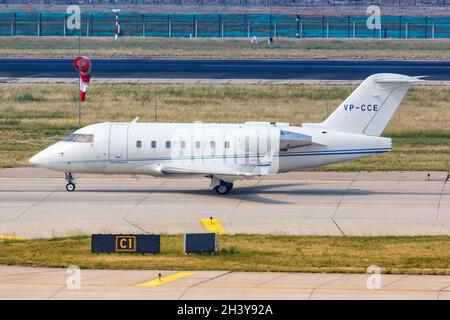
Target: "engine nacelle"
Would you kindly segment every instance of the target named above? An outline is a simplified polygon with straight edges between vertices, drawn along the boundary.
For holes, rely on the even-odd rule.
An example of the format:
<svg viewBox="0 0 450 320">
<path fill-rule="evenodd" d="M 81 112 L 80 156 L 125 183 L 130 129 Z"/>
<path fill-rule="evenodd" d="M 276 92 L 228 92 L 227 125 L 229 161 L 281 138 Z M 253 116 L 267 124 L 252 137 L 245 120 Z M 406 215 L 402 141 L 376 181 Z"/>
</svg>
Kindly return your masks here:
<svg viewBox="0 0 450 320">
<path fill-rule="evenodd" d="M 306 146 L 311 145 L 312 143 L 312 137 L 307 135 L 297 133 L 284 130 L 280 130 L 280 151 L 286 151 L 290 149 Z"/>
</svg>

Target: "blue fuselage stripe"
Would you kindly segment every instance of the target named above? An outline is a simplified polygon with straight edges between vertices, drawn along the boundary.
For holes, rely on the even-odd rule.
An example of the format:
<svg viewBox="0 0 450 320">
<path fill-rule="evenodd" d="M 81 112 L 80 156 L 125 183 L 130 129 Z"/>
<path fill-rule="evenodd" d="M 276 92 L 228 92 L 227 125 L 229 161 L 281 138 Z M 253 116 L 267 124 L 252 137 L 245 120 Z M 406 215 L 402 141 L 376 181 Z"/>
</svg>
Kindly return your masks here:
<svg viewBox="0 0 450 320">
<path fill-rule="evenodd" d="M 391 151 L 391 148 L 378 148 L 374 149 L 363 149 L 341 150 L 308 151 L 306 152 L 285 152 L 274 155 L 280 157 L 291 157 L 314 156 L 327 156 L 346 155 L 369 154 L 379 154 Z M 169 157 L 141 158 L 143 159 L 129 159 L 121 161 L 112 161 L 112 163 L 141 162 L 139 161 L 154 161 L 177 160 L 190 160 L 188 159 L 197 160 L 207 159 L 234 158 L 256 158 L 256 155 L 242 155 L 238 156 L 234 155 L 227 156 L 203 157 L 181 157 L 177 158 Z M 80 161 L 71 161 L 71 163 L 77 163 L 100 162 L 110 162 L 109 158 L 104 160 Z M 62 162 L 65 163 L 66 161 Z"/>
</svg>

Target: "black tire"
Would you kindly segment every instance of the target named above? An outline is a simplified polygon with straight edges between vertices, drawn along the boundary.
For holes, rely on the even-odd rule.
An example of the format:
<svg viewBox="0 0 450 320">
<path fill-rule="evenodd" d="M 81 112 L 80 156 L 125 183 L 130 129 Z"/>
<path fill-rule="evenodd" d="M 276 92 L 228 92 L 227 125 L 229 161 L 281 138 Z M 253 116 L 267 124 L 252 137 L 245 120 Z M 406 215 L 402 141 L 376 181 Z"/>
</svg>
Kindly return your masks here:
<svg viewBox="0 0 450 320">
<path fill-rule="evenodd" d="M 214 189 L 217 194 L 221 195 L 225 195 L 229 193 L 229 192 L 232 188 L 232 184 L 222 181 L 221 181 L 220 185 L 216 186 Z"/>
<path fill-rule="evenodd" d="M 75 184 L 71 183 L 68 183 L 66 186 L 66 190 L 69 192 L 73 192 L 75 189 Z"/>
</svg>

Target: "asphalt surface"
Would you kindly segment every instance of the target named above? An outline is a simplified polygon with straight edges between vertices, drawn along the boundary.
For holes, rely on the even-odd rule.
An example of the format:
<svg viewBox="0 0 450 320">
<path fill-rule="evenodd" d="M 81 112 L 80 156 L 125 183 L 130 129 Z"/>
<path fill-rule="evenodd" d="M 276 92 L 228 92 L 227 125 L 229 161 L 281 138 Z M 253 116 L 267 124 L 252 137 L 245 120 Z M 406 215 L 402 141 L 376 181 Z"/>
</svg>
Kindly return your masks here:
<svg viewBox="0 0 450 320">
<path fill-rule="evenodd" d="M 327 299 L 421 299 L 450 300 L 450 276 L 418 275 L 399 275 L 381 274 L 378 282 L 372 282 L 369 274 L 310 274 L 271 272 L 247 272 L 201 271 L 184 272 L 185 277 L 174 271 L 152 270 L 82 270 L 77 285 L 68 279 L 74 272 L 68 273 L 66 269 L 19 267 L 21 266 L 0 266 L 0 299 L 153 299 L 189 300 L 228 299 L 255 299 L 259 300 L 298 299 L 304 300 Z M 174 281 L 164 281 L 166 276 L 176 276 Z M 156 282 L 159 272 L 163 277 L 161 282 Z"/>
<path fill-rule="evenodd" d="M 161 60 L 139 59 L 93 59 L 92 75 L 101 78 L 132 78 L 155 79 L 161 78 L 170 79 L 229 79 L 316 80 L 361 80 L 374 73 L 398 73 L 413 76 L 421 75 L 428 76 L 427 80 L 445 81 L 450 79 L 450 61 L 368 61 L 364 60 L 352 61 L 310 60 Z M 7 78 L 73 78 L 77 76 L 71 59 L 0 58 L 0 77 Z"/>
<path fill-rule="evenodd" d="M 297 172 L 266 177 L 259 179 L 236 182 L 233 191 L 226 196 L 218 196 L 209 189 L 209 180 L 204 178 L 169 179 L 140 176 L 138 180 L 126 175 L 75 175 L 77 186 L 75 192 L 66 192 L 64 174 L 43 169 L 28 167 L 0 170 L 0 236 L 43 237 L 60 236 L 83 233 L 166 233 L 175 234 L 205 231 L 200 219 L 212 217 L 219 219 L 227 233 L 358 236 L 403 235 L 450 235 L 450 185 L 446 182 L 447 172 L 431 172 L 429 180 L 426 172 L 347 172 Z"/>
</svg>

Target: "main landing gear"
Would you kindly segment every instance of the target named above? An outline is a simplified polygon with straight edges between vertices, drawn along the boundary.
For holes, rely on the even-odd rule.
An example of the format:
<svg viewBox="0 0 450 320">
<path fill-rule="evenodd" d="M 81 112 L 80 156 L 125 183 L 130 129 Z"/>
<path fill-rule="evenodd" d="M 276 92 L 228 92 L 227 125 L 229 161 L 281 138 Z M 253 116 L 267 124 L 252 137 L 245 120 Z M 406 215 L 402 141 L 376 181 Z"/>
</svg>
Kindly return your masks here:
<svg viewBox="0 0 450 320">
<path fill-rule="evenodd" d="M 65 173 L 65 178 L 68 183 L 66 185 L 66 190 L 69 192 L 71 192 L 75 190 L 75 184 L 73 183 L 74 179 L 72 175 L 72 173 Z"/>
<path fill-rule="evenodd" d="M 229 193 L 232 189 L 233 187 L 233 183 L 229 183 L 222 180 L 220 180 L 220 184 L 213 188 L 213 189 L 217 194 L 221 195 L 225 195 Z"/>
</svg>

